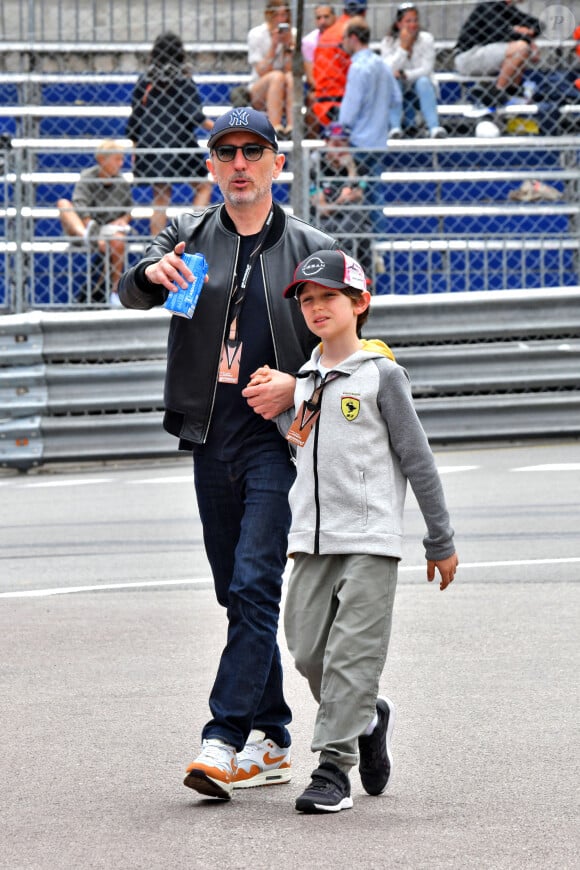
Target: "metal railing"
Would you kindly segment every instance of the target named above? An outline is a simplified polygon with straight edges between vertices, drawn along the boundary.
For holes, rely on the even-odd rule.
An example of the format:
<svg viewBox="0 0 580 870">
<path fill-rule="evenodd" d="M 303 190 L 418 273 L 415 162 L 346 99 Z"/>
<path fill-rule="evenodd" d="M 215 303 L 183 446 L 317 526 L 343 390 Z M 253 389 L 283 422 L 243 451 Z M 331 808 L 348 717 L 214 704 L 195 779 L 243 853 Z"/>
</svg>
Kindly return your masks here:
<svg viewBox="0 0 580 870">
<path fill-rule="evenodd" d="M 418 411 L 430 439 L 437 444 L 536 437 L 580 435 L 580 294 L 571 288 L 529 292 L 513 291 L 434 296 L 374 298 L 365 335 L 385 339 L 410 373 Z M 0 317 L 0 465 L 24 470 L 43 463 L 174 455 L 178 442 L 162 430 L 162 398 L 169 313 L 162 310 L 150 312 L 110 311 L 87 313 L 38 312 Z"/>
<path fill-rule="evenodd" d="M 106 48 L 111 52 L 131 44 L 151 43 L 160 31 L 170 29 L 183 35 L 185 41 L 194 49 L 211 50 L 216 43 L 244 44 L 248 29 L 264 21 L 265 0 L 190 0 L 186 3 L 160 0 L 62 0 L 0 0 L 0 23 L 3 41 L 8 49 L 34 50 L 35 44 L 56 47 L 78 46 L 80 51 L 92 52 Z M 464 20 L 476 0 L 429 0 L 420 4 L 422 24 L 439 39 L 454 41 Z M 394 19 L 398 0 L 371 0 L 368 5 L 367 18 L 374 33 L 380 40 Z M 567 19 L 559 24 L 563 9 L 572 22 L 574 18 L 574 4 L 554 4 L 551 29 L 556 31 L 563 26 L 565 37 L 574 29 L 567 26 Z M 546 3 L 541 0 L 526 0 L 521 7 L 537 17 L 546 16 Z M 317 2 L 303 2 L 305 30 L 314 27 L 314 9 Z M 298 7 L 297 0 L 288 0 L 296 21 Z M 340 0 L 335 5 L 339 11 L 342 4 Z"/>
<path fill-rule="evenodd" d="M 504 138 L 492 141 L 463 139 L 405 141 L 390 145 L 374 175 L 352 178 L 336 177 L 320 158 L 336 153 L 319 142 L 304 142 L 297 154 L 290 143 L 282 143 L 288 164 L 274 186 L 275 199 L 288 209 L 335 234 L 341 246 L 363 262 L 377 294 L 412 295 L 468 291 L 570 286 L 580 285 L 580 163 L 577 137 Z M 76 139 L 16 139 L 4 153 L 4 207 L 0 209 L 4 238 L 0 245 L 0 310 L 8 313 L 37 308 L 107 308 L 110 283 L 108 247 L 103 256 L 62 234 L 56 202 L 59 197 L 70 197 L 80 167 L 93 163 L 94 139 L 81 148 Z M 126 238 L 126 264 L 134 263 L 142 254 L 150 238 L 149 219 L 152 213 L 151 187 L 136 182 L 131 234 Z M 319 190 L 331 197 L 336 184 L 362 182 L 365 192 L 361 201 L 329 215 L 319 206 Z M 191 185 L 177 182 L 168 217 L 192 206 Z M 128 152 L 124 175 L 133 179 Z M 219 190 L 214 186 L 213 200 L 220 201 Z M 302 182 L 294 182 L 296 165 Z M 555 200 L 541 196 L 546 189 Z"/>
</svg>

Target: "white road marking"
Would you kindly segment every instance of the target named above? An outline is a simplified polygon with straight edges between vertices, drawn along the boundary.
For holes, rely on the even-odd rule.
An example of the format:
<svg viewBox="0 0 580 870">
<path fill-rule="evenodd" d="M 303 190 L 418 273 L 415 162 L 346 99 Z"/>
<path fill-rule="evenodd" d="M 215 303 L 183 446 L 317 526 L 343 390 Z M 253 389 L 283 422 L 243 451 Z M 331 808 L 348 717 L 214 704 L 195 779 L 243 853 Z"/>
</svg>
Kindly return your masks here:
<svg viewBox="0 0 580 870">
<path fill-rule="evenodd" d="M 526 466 L 509 469 L 513 472 L 547 472 L 576 471 L 580 471 L 580 462 L 575 463 L 556 463 L 530 466 Z"/>
<path fill-rule="evenodd" d="M 54 479 L 42 481 L 35 481 L 27 482 L 24 486 L 28 488 L 46 488 L 57 487 L 78 486 L 98 484 L 107 484 L 113 482 L 113 478 L 82 478 L 78 479 Z"/>
<path fill-rule="evenodd" d="M 210 577 L 193 579 L 188 578 L 156 581 L 140 581 L 80 586 L 62 587 L 5 592 L 0 593 L 0 598 L 26 598 L 81 593 L 88 592 L 146 588 L 181 585 L 194 586 L 214 585 Z"/>
<path fill-rule="evenodd" d="M 469 471 L 473 470 L 477 470 L 480 466 L 476 465 L 466 465 L 462 466 L 438 466 L 438 470 L 440 474 L 453 473 Z"/>
<path fill-rule="evenodd" d="M 156 484 L 193 483 L 193 473 L 191 473 L 179 476 L 156 478 L 150 478 L 126 481 L 128 485 Z"/>
<path fill-rule="evenodd" d="M 119 479 L 111 477 L 95 478 L 85 477 L 87 478 L 53 478 L 46 480 L 25 480 L 14 478 L 0 480 L 0 486 L 30 488 L 43 488 L 76 486 L 102 484 L 119 483 Z M 150 477 L 120 481 L 120 485 L 141 485 L 174 484 L 193 483 L 193 475 L 191 470 L 184 474 L 160 477 Z M 457 466 L 438 466 L 439 474 L 457 473 L 477 470 L 480 465 L 459 465 Z"/>
<path fill-rule="evenodd" d="M 213 587 L 213 579 L 208 578 L 187 578 L 152 581 L 140 581 L 65 587 L 61 587 L 4 592 L 0 592 L 0 598 L 30 598 L 90 592 L 115 591 L 125 589 L 136 589 L 174 586 Z M 574 557 L 516 560 L 506 560 L 483 562 L 460 563 L 460 571 L 477 568 L 496 568 L 551 565 L 580 563 L 580 556 Z M 406 566 L 399 566 L 399 572 L 426 571 L 426 563 L 420 565 Z"/>
</svg>

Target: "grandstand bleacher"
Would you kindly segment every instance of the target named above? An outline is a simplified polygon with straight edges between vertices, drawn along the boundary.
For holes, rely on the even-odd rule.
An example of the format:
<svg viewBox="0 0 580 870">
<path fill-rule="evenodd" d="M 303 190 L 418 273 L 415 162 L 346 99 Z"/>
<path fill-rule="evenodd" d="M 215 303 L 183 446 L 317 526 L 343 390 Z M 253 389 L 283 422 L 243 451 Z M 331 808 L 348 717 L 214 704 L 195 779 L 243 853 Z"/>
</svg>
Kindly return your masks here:
<svg viewBox="0 0 580 870">
<path fill-rule="evenodd" d="M 441 142 L 415 139 L 388 143 L 386 168 L 381 177 L 386 215 L 392 228 L 388 238 L 373 239 L 377 265 L 376 290 L 380 293 L 417 293 L 524 287 L 578 285 L 579 266 L 578 145 L 575 135 L 512 137 L 502 136 L 491 143 L 472 138 L 476 121 L 470 115 L 469 91 L 476 80 L 443 69 L 438 75 L 441 120 L 448 125 L 453 136 Z M 92 164 L 96 142 L 110 136 L 129 146 L 124 137 L 131 96 L 138 73 L 0 72 L 0 134 L 25 156 L 20 164 L 22 187 L 18 233 L 8 229 L 16 208 L 13 197 L 16 175 L 4 172 L 5 206 L 0 212 L 5 241 L 0 249 L 5 265 L 0 285 L 0 307 L 9 303 L 5 281 L 13 267 L 5 259 L 19 250 L 26 253 L 29 275 L 27 297 L 29 305 L 71 303 L 71 277 L 91 272 L 87 255 L 63 239 L 55 203 L 59 197 L 70 197 L 80 170 Z M 249 82 L 248 72 L 195 74 L 206 117 L 216 118 L 229 106 L 232 87 Z M 151 190 L 147 184 L 136 185 L 130 258 L 139 255 L 146 240 Z M 562 202 L 509 202 L 509 194 L 526 179 L 543 180 L 562 192 Z M 294 156 L 291 143 L 284 143 L 289 165 L 274 188 L 276 199 L 289 208 Z M 565 130 L 573 130 L 580 120 L 580 100 L 554 105 Z M 507 106 L 497 117 L 538 116 L 540 127 L 545 104 Z M 172 211 L 189 206 L 191 188 L 185 183 L 173 185 Z M 301 150 L 306 153 L 321 146 L 320 142 L 304 141 Z M 200 145 L 205 145 L 207 131 L 198 130 Z M 124 173 L 131 179 L 131 163 L 128 155 Z M 537 73 L 538 91 L 542 91 L 542 72 Z"/>
</svg>

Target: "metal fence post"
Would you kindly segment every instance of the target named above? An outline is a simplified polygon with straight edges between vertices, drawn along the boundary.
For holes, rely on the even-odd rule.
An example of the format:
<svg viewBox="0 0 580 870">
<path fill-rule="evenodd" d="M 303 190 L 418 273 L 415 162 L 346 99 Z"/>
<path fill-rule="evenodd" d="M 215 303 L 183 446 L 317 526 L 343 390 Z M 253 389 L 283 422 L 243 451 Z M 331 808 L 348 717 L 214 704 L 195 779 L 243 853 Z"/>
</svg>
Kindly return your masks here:
<svg viewBox="0 0 580 870">
<path fill-rule="evenodd" d="M 15 179 L 14 186 L 14 216 L 7 220 L 8 226 L 13 225 L 14 259 L 14 264 L 12 288 L 13 297 L 11 306 L 15 313 L 23 313 L 25 306 L 25 276 L 23 243 L 24 239 L 22 210 L 23 202 L 23 169 L 24 149 L 15 149 L 14 156 Z"/>
</svg>

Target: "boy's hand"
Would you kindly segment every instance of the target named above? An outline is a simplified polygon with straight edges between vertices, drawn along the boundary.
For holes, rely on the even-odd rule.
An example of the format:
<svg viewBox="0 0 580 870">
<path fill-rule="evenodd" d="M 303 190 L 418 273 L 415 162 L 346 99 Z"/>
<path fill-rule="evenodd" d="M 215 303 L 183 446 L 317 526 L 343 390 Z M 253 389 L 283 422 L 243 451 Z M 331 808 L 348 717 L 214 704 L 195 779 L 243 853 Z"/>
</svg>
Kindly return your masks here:
<svg viewBox="0 0 580 870">
<path fill-rule="evenodd" d="M 453 555 L 445 559 L 439 560 L 427 560 L 427 578 L 431 583 L 435 576 L 435 567 L 439 572 L 441 577 L 440 590 L 444 590 L 453 581 L 459 562 L 456 552 Z"/>
<path fill-rule="evenodd" d="M 293 405 L 294 395 L 295 378 L 288 374 L 263 366 L 251 375 L 248 385 L 242 390 L 242 394 L 246 399 L 253 410 L 269 421 Z"/>
<path fill-rule="evenodd" d="M 251 387 L 256 386 L 260 384 L 267 383 L 271 380 L 271 369 L 268 365 L 264 365 L 251 374 L 250 379 L 247 386 Z"/>
</svg>

